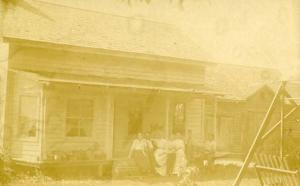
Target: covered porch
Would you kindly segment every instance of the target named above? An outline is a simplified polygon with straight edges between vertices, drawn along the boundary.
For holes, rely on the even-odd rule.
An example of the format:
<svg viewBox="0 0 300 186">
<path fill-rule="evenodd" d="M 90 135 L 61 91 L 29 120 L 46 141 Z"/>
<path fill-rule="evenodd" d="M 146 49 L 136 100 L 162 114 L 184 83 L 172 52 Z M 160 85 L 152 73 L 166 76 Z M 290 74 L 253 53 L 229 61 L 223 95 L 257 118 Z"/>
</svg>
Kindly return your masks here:
<svg viewBox="0 0 300 186">
<path fill-rule="evenodd" d="M 103 160 L 122 159 L 127 157 L 130 146 L 137 133 L 149 133 L 152 138 L 162 137 L 167 138 L 179 131 L 185 138 L 189 130 L 192 131 L 192 139 L 194 144 L 199 144 L 204 141 L 207 133 L 215 133 L 215 115 L 216 107 L 214 93 L 207 91 L 197 91 L 188 89 L 164 86 L 156 86 L 136 84 L 120 84 L 103 82 L 96 79 L 92 80 L 85 77 L 72 79 L 72 77 L 64 76 L 51 77 L 41 76 L 38 81 L 43 83 L 45 115 L 45 121 L 42 137 L 42 157 L 43 162 L 55 161 L 92 160 Z"/>
<path fill-rule="evenodd" d="M 36 113 L 23 113 L 36 118 L 36 123 L 29 124 L 23 129 L 35 129 L 35 133 L 30 137 L 29 132 L 26 139 L 35 139 L 28 143 L 24 138 L 15 140 L 12 152 L 18 153 L 17 161 L 21 163 L 49 166 L 75 165 L 102 164 L 109 161 L 127 158 L 129 149 L 133 139 L 137 133 L 149 133 L 153 139 L 161 136 L 167 139 L 175 133 L 181 133 L 184 138 L 191 137 L 193 144 L 197 145 L 204 142 L 208 134 L 216 132 L 216 98 L 217 92 L 176 87 L 166 83 L 162 85 L 158 84 L 154 85 L 150 83 L 139 84 L 130 82 L 126 83 L 122 82 L 118 83 L 114 80 L 85 76 L 73 76 L 69 74 L 37 73 L 15 70 L 11 70 L 10 74 L 14 76 L 15 85 L 28 85 L 37 87 L 34 99 L 26 97 L 24 108 L 30 105 L 35 108 Z M 36 147 L 35 155 L 31 155 L 32 161 L 27 158 L 21 149 L 30 148 L 34 143 Z M 23 90 L 19 89 L 21 95 Z M 35 105 L 31 103 L 37 101 Z M 36 124 L 30 128 L 31 124 Z"/>
</svg>

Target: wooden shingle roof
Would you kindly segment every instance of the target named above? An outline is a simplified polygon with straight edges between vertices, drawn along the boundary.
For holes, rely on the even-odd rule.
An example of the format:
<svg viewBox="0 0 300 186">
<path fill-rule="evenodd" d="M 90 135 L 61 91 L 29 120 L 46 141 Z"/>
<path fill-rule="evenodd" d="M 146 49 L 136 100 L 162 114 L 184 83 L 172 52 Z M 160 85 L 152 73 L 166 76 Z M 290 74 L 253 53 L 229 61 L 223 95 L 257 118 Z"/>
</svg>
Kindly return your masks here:
<svg viewBox="0 0 300 186">
<path fill-rule="evenodd" d="M 66 7 L 44 2 L 30 1 L 32 6 L 41 13 L 37 14 L 17 6 L 9 8 L 5 13 L 4 26 L 4 38 L 13 38 L 70 45 L 84 47 L 104 49 L 110 50 L 145 54 L 178 58 L 205 61 L 209 56 L 196 44 L 181 34 L 181 31 L 172 25 L 152 21 L 137 17 L 122 17 L 98 12 Z"/>
</svg>

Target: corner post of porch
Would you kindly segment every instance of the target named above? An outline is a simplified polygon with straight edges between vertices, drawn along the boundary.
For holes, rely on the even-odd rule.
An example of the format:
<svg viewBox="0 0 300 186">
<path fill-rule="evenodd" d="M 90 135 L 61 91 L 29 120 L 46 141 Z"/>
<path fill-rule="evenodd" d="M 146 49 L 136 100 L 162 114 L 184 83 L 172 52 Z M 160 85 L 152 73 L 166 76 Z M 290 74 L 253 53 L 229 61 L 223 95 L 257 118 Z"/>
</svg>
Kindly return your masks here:
<svg viewBox="0 0 300 186">
<path fill-rule="evenodd" d="M 107 157 L 108 159 L 112 159 L 113 155 L 113 142 L 114 124 L 114 96 L 110 94 L 107 95 L 106 106 L 107 110 L 106 117 L 107 117 L 106 122 L 106 126 L 107 130 L 106 135 L 106 141 L 105 139 L 106 145 L 106 149 Z"/>
<path fill-rule="evenodd" d="M 11 87 L 13 83 L 8 84 L 11 80 L 10 76 L 8 72 L 8 58 L 0 62 L 0 115 L 0 126 L 0 130 L 1 128 L 0 137 L 1 137 L 0 142 L 0 150 L 6 151 L 10 152 L 9 147 L 10 149 L 9 143 L 10 139 L 9 132 L 9 126 L 7 125 L 9 116 L 9 106 L 8 100 L 11 99 L 10 91 L 10 87 Z M 7 56 L 9 55 L 9 44 L 4 44 L 1 40 L 4 38 L 1 38 L 1 29 L 3 28 L 0 28 L 0 51 L 1 51 L 2 55 Z M 1 11 L 3 7 L 3 3 L 2 1 L 2 6 L 0 1 L 0 3 L 0 11 Z M 0 26 L 1 27 L 1 19 L 3 15 L 0 15 Z"/>
<path fill-rule="evenodd" d="M 169 117 L 170 113 L 170 98 L 167 96 L 166 95 L 165 102 L 165 109 L 166 113 L 165 122 L 165 134 L 168 139 L 169 136 L 170 128 L 169 124 L 170 126 L 170 117 L 169 119 L 170 115 Z"/>
<path fill-rule="evenodd" d="M 218 101 L 217 97 L 214 97 L 214 131 L 215 135 L 214 133 L 215 141 L 215 147 L 217 151 L 218 147 L 217 149 L 218 144 L 218 118 L 217 120 L 218 116 Z"/>
<path fill-rule="evenodd" d="M 38 161 L 42 161 L 46 159 L 47 149 L 46 151 L 47 146 L 46 139 L 46 128 L 47 130 L 46 123 L 46 116 L 47 100 L 45 94 L 45 84 L 43 84 L 41 85 L 40 98 L 40 118 L 39 116 L 40 120 L 38 129 L 38 134 L 40 137 L 39 142 L 40 140 L 40 160 Z"/>
</svg>

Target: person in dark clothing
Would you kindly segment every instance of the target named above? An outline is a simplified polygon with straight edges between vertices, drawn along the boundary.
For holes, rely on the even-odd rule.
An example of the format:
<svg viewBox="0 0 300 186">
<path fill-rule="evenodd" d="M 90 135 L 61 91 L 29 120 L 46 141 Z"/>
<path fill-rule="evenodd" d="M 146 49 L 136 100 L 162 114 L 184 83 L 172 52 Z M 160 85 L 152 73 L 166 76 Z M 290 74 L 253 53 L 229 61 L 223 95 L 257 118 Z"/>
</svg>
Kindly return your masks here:
<svg viewBox="0 0 300 186">
<path fill-rule="evenodd" d="M 192 134 L 192 130 L 188 130 L 188 133 L 187 138 L 185 142 L 185 149 L 186 157 L 189 165 L 190 164 L 191 164 L 193 160 L 193 149 Z"/>
<path fill-rule="evenodd" d="M 154 146 L 149 133 L 146 133 L 145 136 L 145 141 L 146 145 L 145 150 L 147 156 L 149 160 L 149 163 L 150 173 L 153 174 L 155 173 L 155 165 L 154 150 Z"/>
</svg>

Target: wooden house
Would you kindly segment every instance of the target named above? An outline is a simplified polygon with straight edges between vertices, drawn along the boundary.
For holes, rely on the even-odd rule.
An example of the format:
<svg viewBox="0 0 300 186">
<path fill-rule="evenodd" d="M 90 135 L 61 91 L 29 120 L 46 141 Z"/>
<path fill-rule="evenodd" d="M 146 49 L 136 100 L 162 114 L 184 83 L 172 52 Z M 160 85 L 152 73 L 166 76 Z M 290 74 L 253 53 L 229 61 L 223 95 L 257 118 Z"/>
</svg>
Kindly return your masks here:
<svg viewBox="0 0 300 186">
<path fill-rule="evenodd" d="M 218 137 L 218 149 L 219 151 L 238 155 L 238 157 L 244 156 L 249 149 L 264 118 L 280 83 L 276 71 L 262 68 L 254 68 L 256 69 L 247 68 L 251 71 L 247 75 L 245 72 L 245 76 L 260 78 L 262 76 L 255 75 L 255 71 L 263 73 L 263 80 L 243 80 L 242 76 L 236 79 L 231 74 L 229 79 L 235 79 L 236 83 L 229 84 L 227 88 L 231 86 L 231 92 L 225 96 L 218 99 L 217 103 L 218 107 L 217 116 L 217 130 L 216 134 Z M 300 143 L 297 142 L 300 138 L 299 134 L 300 130 L 299 120 L 300 110 L 294 112 L 285 122 L 285 140 L 288 141 L 286 152 L 290 150 L 292 145 L 294 147 L 300 147 Z M 261 148 L 270 152 L 279 152 L 278 140 L 280 136 L 280 130 L 277 130 L 265 143 Z M 299 98 L 300 90 L 298 85 L 294 85 L 291 83 L 287 83 L 286 90 L 288 95 L 292 97 Z M 268 129 L 280 120 L 280 107 L 278 103 L 277 107 L 272 115 L 270 124 Z M 293 108 L 293 104 L 286 101 L 284 107 L 285 114 Z M 265 80 L 265 73 L 270 73 L 268 76 L 269 78 Z M 299 106 L 299 101 L 295 98 L 295 104 Z M 231 70 L 235 68 L 239 69 L 242 67 L 231 67 Z M 226 85 L 226 78 L 223 79 Z M 243 89 L 240 93 L 238 89 Z"/>
<path fill-rule="evenodd" d="M 232 155 L 236 154 L 240 155 L 242 152 L 247 150 L 257 127 L 251 126 L 252 121 L 249 120 L 254 118 L 246 116 L 252 114 L 255 110 L 255 118 L 261 118 L 266 110 L 269 103 L 272 98 L 272 94 L 270 93 L 269 89 L 263 86 L 268 83 L 279 80 L 280 74 L 277 70 L 265 68 L 223 64 L 218 64 L 206 69 L 206 80 L 212 87 L 225 93 L 225 95 L 217 98 L 217 118 L 216 133 L 217 151 Z M 260 92 L 265 92 L 267 95 L 261 99 L 259 96 L 254 96 Z M 253 121 L 259 125 L 258 121 Z"/>
<path fill-rule="evenodd" d="M 10 153 L 14 160 L 29 165 L 48 165 L 61 162 L 68 163 L 80 161 L 84 164 L 96 161 L 116 160 L 120 158 L 126 158 L 130 144 L 137 132 L 150 133 L 154 137 L 163 136 L 167 138 L 178 132 L 186 137 L 191 133 L 194 144 L 201 144 L 211 133 L 215 135 L 218 152 L 242 153 L 247 151 L 252 139 L 274 93 L 274 88 L 265 85 L 280 78 L 280 74 L 275 70 L 263 68 L 253 68 L 204 62 L 207 56 L 202 49 L 181 34 L 174 26 L 136 17 L 124 17 L 60 6 L 42 2 L 31 2 L 38 14 L 17 6 L 6 10 L 3 22 L 3 38 L 7 46 L 6 57 L 0 65 L 0 106 L 1 146 Z"/>
<path fill-rule="evenodd" d="M 5 82 L 1 87 L 3 91 L 3 104 L 5 109 L 1 118 L 1 125 L 4 135 L 1 139 L 5 148 L 16 161 L 30 165 L 39 165 L 57 162 L 67 162 L 81 161 L 85 162 L 109 160 L 127 157 L 129 147 L 135 135 L 140 132 L 148 132 L 155 136 L 162 135 L 167 138 L 178 132 L 184 135 L 191 130 L 194 143 L 199 143 L 205 139 L 205 129 L 215 133 L 216 115 L 216 96 L 221 94 L 217 91 L 211 88 L 205 82 L 205 69 L 212 64 L 197 60 L 202 57 L 197 46 L 181 35 L 179 31 L 173 26 L 146 20 L 137 17 L 129 18 L 75 9 L 39 2 L 34 2 L 31 4 L 43 14 L 35 14 L 19 7 L 7 10 L 5 14 L 3 37 L 9 47 L 4 76 Z"/>
</svg>

